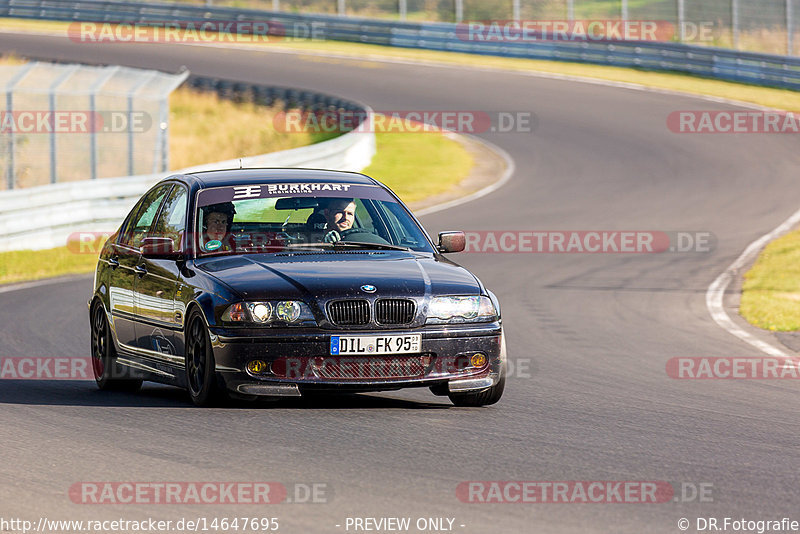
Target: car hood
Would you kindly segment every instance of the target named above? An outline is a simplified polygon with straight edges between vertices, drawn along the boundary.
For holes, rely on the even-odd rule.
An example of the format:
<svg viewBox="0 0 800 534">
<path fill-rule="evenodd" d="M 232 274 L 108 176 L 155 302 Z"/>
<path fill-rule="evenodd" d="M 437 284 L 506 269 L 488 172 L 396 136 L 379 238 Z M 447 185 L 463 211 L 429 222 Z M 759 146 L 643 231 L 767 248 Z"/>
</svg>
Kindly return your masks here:
<svg viewBox="0 0 800 534">
<path fill-rule="evenodd" d="M 343 251 L 309 252 L 305 251 L 280 254 L 246 255 L 200 260 L 195 266 L 223 282 L 247 300 L 286 299 L 299 298 L 322 299 L 363 296 L 368 295 L 360 288 L 365 285 L 376 286 L 375 296 L 423 297 L 430 294 L 439 295 L 480 294 L 481 286 L 475 276 L 465 269 L 437 255 L 394 251 Z"/>
</svg>

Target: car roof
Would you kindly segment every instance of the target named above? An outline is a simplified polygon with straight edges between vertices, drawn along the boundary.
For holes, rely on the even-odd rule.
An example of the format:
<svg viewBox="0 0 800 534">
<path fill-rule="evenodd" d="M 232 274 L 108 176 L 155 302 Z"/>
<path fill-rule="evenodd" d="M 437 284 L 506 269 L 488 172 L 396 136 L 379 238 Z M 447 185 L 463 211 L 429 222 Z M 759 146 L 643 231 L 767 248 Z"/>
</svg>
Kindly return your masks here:
<svg viewBox="0 0 800 534">
<path fill-rule="evenodd" d="M 217 170 L 188 173 L 180 176 L 188 183 L 196 182 L 201 188 L 234 185 L 273 183 L 345 183 L 371 185 L 381 185 L 377 181 L 363 174 L 351 172 L 320 169 L 282 168 L 249 168 L 245 169 L 235 169 Z"/>
</svg>

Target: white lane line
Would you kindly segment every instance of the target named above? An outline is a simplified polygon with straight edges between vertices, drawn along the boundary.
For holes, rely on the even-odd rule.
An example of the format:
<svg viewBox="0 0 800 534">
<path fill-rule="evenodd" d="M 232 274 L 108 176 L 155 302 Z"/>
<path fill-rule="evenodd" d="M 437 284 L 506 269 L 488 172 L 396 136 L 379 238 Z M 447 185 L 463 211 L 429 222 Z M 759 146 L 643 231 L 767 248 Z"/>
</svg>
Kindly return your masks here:
<svg viewBox="0 0 800 534">
<path fill-rule="evenodd" d="M 723 303 L 724 294 L 730 284 L 737 275 L 738 271 L 755 258 L 762 248 L 769 242 L 790 230 L 800 222 L 800 210 L 798 210 L 779 226 L 769 233 L 750 244 L 744 251 L 724 272 L 719 275 L 709 287 L 706 293 L 706 302 L 707 308 L 715 322 L 730 333 L 748 343 L 752 346 L 771 356 L 797 362 L 797 358 L 785 351 L 767 342 L 761 340 L 734 323 L 726 312 Z"/>
<path fill-rule="evenodd" d="M 85 278 L 89 278 L 93 273 L 85 273 L 87 274 L 65 277 L 51 278 L 35 281 L 16 284 L 12 284 L 4 286 L 0 286 L 0 294 L 37 287 L 55 284 L 74 282 Z"/>
<path fill-rule="evenodd" d="M 507 183 L 511 178 L 515 170 L 515 163 L 512 157 L 503 149 L 492 143 L 477 137 L 470 135 L 459 134 L 469 138 L 474 141 L 484 145 L 488 149 L 494 152 L 503 158 L 506 164 L 506 168 L 500 179 L 485 187 L 471 194 L 446 202 L 416 211 L 414 214 L 419 217 L 452 208 L 477 199 L 487 195 L 495 191 Z"/>
</svg>

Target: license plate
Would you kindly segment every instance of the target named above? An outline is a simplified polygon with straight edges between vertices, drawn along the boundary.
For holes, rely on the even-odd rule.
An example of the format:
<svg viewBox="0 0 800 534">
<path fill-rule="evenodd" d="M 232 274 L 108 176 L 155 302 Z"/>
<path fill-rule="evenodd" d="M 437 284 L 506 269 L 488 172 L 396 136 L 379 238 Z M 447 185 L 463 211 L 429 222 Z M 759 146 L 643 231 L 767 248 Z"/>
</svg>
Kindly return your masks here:
<svg viewBox="0 0 800 534">
<path fill-rule="evenodd" d="M 364 355 L 387 354 L 398 354 L 417 353 L 421 352 L 421 334 L 411 335 L 369 336 L 331 336 L 330 355 L 355 354 Z"/>
</svg>

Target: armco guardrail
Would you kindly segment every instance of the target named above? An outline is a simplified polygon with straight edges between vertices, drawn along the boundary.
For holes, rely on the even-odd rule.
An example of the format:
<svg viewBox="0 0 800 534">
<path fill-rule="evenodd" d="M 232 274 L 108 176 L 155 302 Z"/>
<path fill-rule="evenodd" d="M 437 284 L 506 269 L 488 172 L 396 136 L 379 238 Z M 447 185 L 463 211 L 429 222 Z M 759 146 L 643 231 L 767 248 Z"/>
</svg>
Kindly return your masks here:
<svg viewBox="0 0 800 534">
<path fill-rule="evenodd" d="M 674 43 L 630 41 L 598 42 L 486 42 L 468 40 L 459 35 L 459 25 L 444 23 L 413 23 L 322 15 L 310 15 L 210 6 L 175 4 L 57 0 L 0 0 L 0 17 L 10 17 L 76 21 L 163 23 L 167 21 L 247 21 L 270 22 L 288 37 L 309 37 L 411 48 L 453 51 L 500 56 L 577 62 L 678 72 L 767 86 L 800 89 L 800 58 L 755 53 Z"/>
<path fill-rule="evenodd" d="M 249 167 L 282 167 L 327 168 L 342 170 L 359 171 L 368 166 L 375 152 L 375 137 L 366 120 L 354 130 L 330 140 L 307 146 L 278 152 L 197 166 L 177 171 L 138 176 L 81 181 L 0 192 L 0 251 L 52 248 L 65 245 L 70 235 L 77 232 L 94 232 L 113 231 L 142 194 L 157 181 L 172 174 L 210 169 Z M 214 90 L 229 98 L 251 98 L 267 104 L 283 102 L 285 107 L 296 107 L 315 110 L 330 109 L 356 111 L 358 116 L 369 117 L 372 110 L 366 106 L 332 96 L 287 88 L 262 86 L 193 76 L 189 81 L 190 85 L 208 90 Z"/>
</svg>

